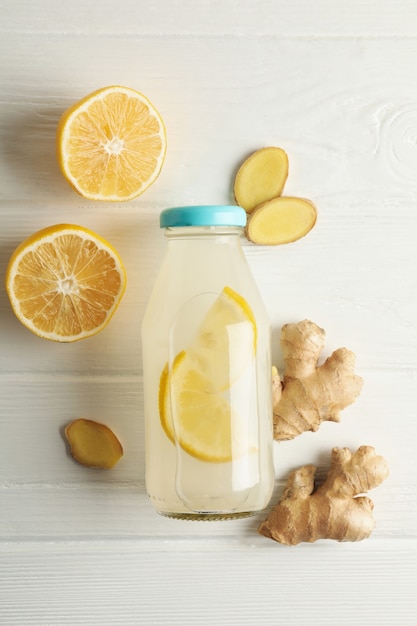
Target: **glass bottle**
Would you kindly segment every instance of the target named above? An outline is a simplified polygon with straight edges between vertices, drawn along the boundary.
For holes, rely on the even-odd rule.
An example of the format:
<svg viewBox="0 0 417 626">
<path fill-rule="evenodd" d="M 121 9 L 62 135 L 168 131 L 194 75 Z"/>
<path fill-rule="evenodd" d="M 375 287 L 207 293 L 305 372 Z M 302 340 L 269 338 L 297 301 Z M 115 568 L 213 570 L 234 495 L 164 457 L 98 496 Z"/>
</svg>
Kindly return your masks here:
<svg viewBox="0 0 417 626">
<path fill-rule="evenodd" d="M 166 254 L 147 307 L 142 326 L 146 454 L 146 488 L 153 506 L 163 516 L 186 519 L 227 519 L 251 515 L 265 508 L 269 502 L 274 484 L 269 320 L 241 246 L 241 234 L 246 222 L 246 212 L 238 206 L 187 206 L 167 209 L 161 213 L 160 222 L 168 241 Z"/>
</svg>

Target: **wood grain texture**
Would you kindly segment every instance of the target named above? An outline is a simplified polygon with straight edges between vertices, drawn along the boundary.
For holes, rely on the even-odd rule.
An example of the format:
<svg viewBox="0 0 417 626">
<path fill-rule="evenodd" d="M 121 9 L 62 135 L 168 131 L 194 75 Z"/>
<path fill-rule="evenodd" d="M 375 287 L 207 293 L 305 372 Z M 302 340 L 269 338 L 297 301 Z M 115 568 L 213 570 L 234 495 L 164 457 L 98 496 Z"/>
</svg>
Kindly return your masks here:
<svg viewBox="0 0 417 626">
<path fill-rule="evenodd" d="M 4 576 L 0 582 L 0 590 L 9 598 L 24 597 L 26 601 L 13 611 L 3 612 L 0 622 L 8 626 L 64 624 L 82 624 L 88 626 L 122 624 L 128 626 L 148 625 L 169 626 L 225 624 L 232 626 L 264 624 L 268 626 L 331 625 L 352 626 L 415 624 L 416 606 L 413 576 L 417 564 L 415 550 L 410 550 L 403 541 L 375 542 L 349 548 L 345 545 L 331 546 L 322 544 L 311 546 L 309 551 L 275 546 L 273 551 L 231 545 L 219 548 L 209 540 L 197 550 L 190 550 L 177 539 L 157 551 L 152 547 L 144 549 L 131 542 L 124 544 L 45 545 L 42 552 L 35 546 L 13 547 L 4 551 L 0 568 Z M 392 567 L 399 560 L 403 563 L 396 577 L 392 577 Z"/>
<path fill-rule="evenodd" d="M 32 336 L 13 316 L 4 289 L 0 289 L 0 622 L 6 626 L 170 624 L 201 626 L 207 624 L 358 625 L 416 626 L 417 616 L 414 582 L 417 571 L 417 471 L 415 466 L 417 386 L 417 81 L 417 5 L 411 0 L 274 1 L 167 0 L 103 2 L 48 0 L 3 0 L 0 24 L 0 273 L 3 277 L 11 252 L 20 241 L 36 230 L 60 221 L 81 224 L 104 236 L 119 250 L 128 271 L 126 295 L 110 325 L 97 337 L 69 345 L 57 345 Z M 326 473 L 331 447 L 372 445 L 389 460 L 390 478 L 371 494 L 377 526 L 371 539 L 356 545 L 321 542 L 289 550 L 256 534 L 261 516 L 234 522 L 199 524 L 164 519 L 154 513 L 145 495 L 142 364 L 139 326 L 166 246 L 158 225 L 159 211 L 169 205 L 231 202 L 233 175 L 243 159 L 256 148 L 273 144 L 286 149 L 291 167 L 285 193 L 313 199 L 319 210 L 318 224 L 305 239 L 285 247 L 265 248 L 244 242 L 244 251 L 273 321 L 273 362 L 282 367 L 279 334 L 282 324 L 308 317 L 327 330 L 324 356 L 344 345 L 357 354 L 357 370 L 366 383 L 356 403 L 343 412 L 341 424 L 325 423 L 317 433 L 307 433 L 293 441 L 274 445 L 276 486 L 271 506 L 278 499 L 288 472 L 299 464 L 316 463 L 319 477 Z M 159 109 L 167 124 L 168 154 L 160 179 L 142 197 L 124 205 L 100 204 L 82 199 L 62 179 L 55 158 L 55 129 L 63 109 L 99 86 L 122 83 L 144 92 Z M 70 458 L 62 433 L 65 424 L 78 416 L 106 421 L 120 437 L 126 454 L 111 472 L 82 468 Z"/>
<path fill-rule="evenodd" d="M 0 32 L 32 34 L 36 33 L 65 35 L 69 33 L 88 35 L 97 33 L 105 35 L 141 35 L 147 37 L 155 35 L 202 36 L 256 36 L 260 35 L 281 36 L 392 36 L 415 35 L 416 6 L 413 0 L 402 0 L 401 4 L 393 0 L 368 0 L 366 6 L 359 0 L 338 0 L 337 4 L 329 0 L 322 0 L 313 4 L 308 0 L 292 0 L 291 4 L 283 0 L 229 0 L 225 2 L 221 0 L 185 0 L 142 2 L 123 0 L 116 11 L 112 0 L 101 0 L 99 11 L 94 3 L 77 1 L 68 5 L 52 0 L 21 0 L 21 10 L 17 11 L 13 0 L 3 0 L 3 17 L 0 27 Z"/>
</svg>

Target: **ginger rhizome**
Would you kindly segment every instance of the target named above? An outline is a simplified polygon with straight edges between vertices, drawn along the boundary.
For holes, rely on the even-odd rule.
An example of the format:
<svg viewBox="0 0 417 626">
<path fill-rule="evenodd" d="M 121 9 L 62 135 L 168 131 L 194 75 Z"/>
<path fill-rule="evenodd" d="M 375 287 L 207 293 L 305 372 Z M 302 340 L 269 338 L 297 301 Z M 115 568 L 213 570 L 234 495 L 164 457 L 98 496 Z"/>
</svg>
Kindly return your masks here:
<svg viewBox="0 0 417 626">
<path fill-rule="evenodd" d="M 324 345 L 325 331 L 309 320 L 305 320 L 296 324 L 285 324 L 281 332 L 281 344 L 285 368 L 283 382 L 274 366 L 272 381 L 274 433 L 274 440 L 291 440 L 305 431 L 316 431 L 323 421 L 340 421 L 340 411 L 355 401 L 362 388 L 363 380 L 354 373 L 355 354 L 344 347 L 335 351 L 319 367 L 318 360 Z"/>
<path fill-rule="evenodd" d="M 359 541 L 368 537 L 376 526 L 372 513 L 374 506 L 372 500 L 363 494 L 376 487 L 386 479 L 389 473 L 387 462 L 382 456 L 376 455 L 374 448 L 369 446 L 361 446 L 353 455 L 348 448 L 333 448 L 331 458 L 331 467 L 323 484 L 315 489 L 314 480 L 316 469 L 315 465 L 307 465 L 293 471 L 289 477 L 281 499 L 258 529 L 261 534 L 285 545 L 294 545 L 304 542 L 312 542 L 322 539 L 332 539 L 338 541 Z"/>
</svg>

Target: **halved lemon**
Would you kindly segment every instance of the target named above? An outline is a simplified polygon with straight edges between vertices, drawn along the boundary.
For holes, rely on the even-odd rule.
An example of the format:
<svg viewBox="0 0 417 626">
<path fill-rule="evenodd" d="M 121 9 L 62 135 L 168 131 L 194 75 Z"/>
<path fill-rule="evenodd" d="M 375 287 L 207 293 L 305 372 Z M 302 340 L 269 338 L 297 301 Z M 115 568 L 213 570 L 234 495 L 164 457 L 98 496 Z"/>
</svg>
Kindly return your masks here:
<svg viewBox="0 0 417 626">
<path fill-rule="evenodd" d="M 256 344 L 256 325 L 253 313 L 245 299 L 229 287 L 225 287 L 206 315 L 195 338 L 185 350 L 179 352 L 175 358 L 170 369 L 167 363 L 161 375 L 159 393 L 159 408 L 162 427 L 171 441 L 177 441 L 185 451 L 199 459 L 214 462 L 224 462 L 242 454 L 242 443 L 239 439 L 241 417 L 232 405 L 229 391 L 232 386 L 236 385 L 254 359 Z"/>
<path fill-rule="evenodd" d="M 87 96 L 65 111 L 59 123 L 57 131 L 57 156 L 59 165 L 64 176 L 73 188 L 85 198 L 108 201 L 128 201 L 140 195 L 156 180 L 162 168 L 166 151 L 166 137 L 164 124 L 160 115 L 151 102 L 141 93 L 123 86 L 109 86 L 98 90 Z"/>
<path fill-rule="evenodd" d="M 6 288 L 14 313 L 24 326 L 40 337 L 60 342 L 73 342 L 96 334 L 106 326 L 114 313 L 125 291 L 126 275 L 122 260 L 117 252 L 104 238 L 81 226 L 62 224 L 52 226 L 35 233 L 19 245 L 11 256 L 6 273 Z"/>
</svg>

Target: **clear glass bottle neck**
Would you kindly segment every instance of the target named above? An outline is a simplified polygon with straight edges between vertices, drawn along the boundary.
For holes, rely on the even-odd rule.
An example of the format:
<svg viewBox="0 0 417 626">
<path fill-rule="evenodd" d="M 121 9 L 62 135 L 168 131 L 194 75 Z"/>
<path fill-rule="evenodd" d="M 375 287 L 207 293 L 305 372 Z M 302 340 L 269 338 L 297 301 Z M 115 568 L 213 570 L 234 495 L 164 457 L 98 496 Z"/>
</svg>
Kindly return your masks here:
<svg viewBox="0 0 417 626">
<path fill-rule="evenodd" d="M 165 235 L 169 240 L 192 238 L 213 238 L 219 236 L 226 236 L 240 238 L 243 232 L 242 227 L 236 226 L 185 226 L 183 227 L 171 227 L 165 229 Z"/>
</svg>

